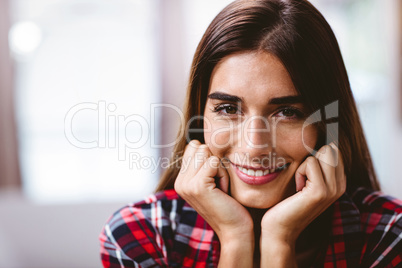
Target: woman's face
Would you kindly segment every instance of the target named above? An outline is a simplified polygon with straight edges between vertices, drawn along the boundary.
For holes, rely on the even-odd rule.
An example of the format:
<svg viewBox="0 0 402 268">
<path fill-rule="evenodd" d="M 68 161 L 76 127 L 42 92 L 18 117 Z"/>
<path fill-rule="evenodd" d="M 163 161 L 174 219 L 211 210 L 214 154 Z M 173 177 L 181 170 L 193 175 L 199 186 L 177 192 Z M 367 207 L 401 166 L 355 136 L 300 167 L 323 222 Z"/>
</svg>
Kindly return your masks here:
<svg viewBox="0 0 402 268">
<path fill-rule="evenodd" d="M 294 174 L 296 170 L 308 154 L 307 148 L 313 148 L 317 140 L 317 129 L 311 125 L 303 128 L 307 112 L 305 107 L 302 103 L 287 71 L 280 61 L 274 55 L 264 52 L 245 52 L 228 56 L 219 62 L 213 71 L 211 78 L 209 92 L 204 115 L 204 138 L 212 153 L 220 158 L 224 162 L 230 178 L 230 194 L 244 206 L 256 208 L 270 208 L 295 192 Z"/>
</svg>

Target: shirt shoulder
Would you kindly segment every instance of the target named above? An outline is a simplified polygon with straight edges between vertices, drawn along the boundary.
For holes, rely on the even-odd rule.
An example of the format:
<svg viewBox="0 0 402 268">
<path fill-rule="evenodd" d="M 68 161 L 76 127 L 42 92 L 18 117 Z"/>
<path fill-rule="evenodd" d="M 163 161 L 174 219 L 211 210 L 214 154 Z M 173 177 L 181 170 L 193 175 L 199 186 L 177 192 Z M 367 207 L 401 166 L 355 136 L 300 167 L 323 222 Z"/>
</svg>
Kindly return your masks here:
<svg viewBox="0 0 402 268">
<path fill-rule="evenodd" d="M 361 214 L 369 213 L 392 214 L 402 214 L 402 201 L 394 197 L 387 195 L 380 191 L 376 191 L 364 188 L 359 188 L 351 194 L 352 201 L 353 200 L 359 210 Z"/>
<path fill-rule="evenodd" d="M 364 245 L 362 251 L 361 264 L 375 267 L 379 266 L 384 267 L 394 267 L 397 265 L 402 265 L 402 201 L 379 191 L 375 191 L 363 188 L 359 188 L 351 195 L 352 199 L 360 214 L 361 231 L 363 232 Z"/>
<path fill-rule="evenodd" d="M 133 230 L 129 227 L 137 227 L 132 223 L 149 223 L 147 227 L 162 228 L 166 227 L 173 228 L 173 232 L 177 224 L 176 224 L 180 219 L 181 214 L 183 207 L 187 205 L 174 190 L 167 190 L 147 196 L 144 200 L 133 203 L 127 205 L 115 212 L 109 220 L 108 223 L 111 229 L 114 230 L 118 228 L 122 225 L 128 225 L 131 232 Z"/>
<path fill-rule="evenodd" d="M 140 202 L 129 204 L 115 212 L 106 223 L 100 236 L 101 246 L 101 256 L 104 267 L 191 267 L 196 263 L 210 263 L 213 257 L 212 253 L 213 231 L 194 209 L 190 206 L 173 190 L 167 190 L 149 196 Z"/>
<path fill-rule="evenodd" d="M 173 239 L 173 234 L 177 225 L 184 202 L 173 189 L 150 195 L 141 201 L 124 206 L 113 214 L 106 223 L 100 235 L 101 249 L 101 257 L 104 267 L 121 267 L 121 263 L 125 267 L 148 267 L 152 266 L 167 267 L 168 263 L 167 256 L 167 249 L 168 245 Z"/>
</svg>

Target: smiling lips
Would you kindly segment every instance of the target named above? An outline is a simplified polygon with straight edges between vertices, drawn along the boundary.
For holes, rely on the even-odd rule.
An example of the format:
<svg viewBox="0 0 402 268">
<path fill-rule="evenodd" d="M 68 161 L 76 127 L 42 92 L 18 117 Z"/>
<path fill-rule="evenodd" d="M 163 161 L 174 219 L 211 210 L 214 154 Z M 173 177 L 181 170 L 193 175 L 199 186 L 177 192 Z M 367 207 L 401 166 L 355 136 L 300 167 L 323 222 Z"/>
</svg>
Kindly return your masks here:
<svg viewBox="0 0 402 268">
<path fill-rule="evenodd" d="M 232 162 L 232 165 L 238 176 L 241 180 L 247 184 L 254 185 L 260 185 L 265 184 L 274 180 L 289 164 L 284 165 L 278 168 L 266 169 L 257 169 L 245 168 L 240 166 L 234 165 Z"/>
</svg>

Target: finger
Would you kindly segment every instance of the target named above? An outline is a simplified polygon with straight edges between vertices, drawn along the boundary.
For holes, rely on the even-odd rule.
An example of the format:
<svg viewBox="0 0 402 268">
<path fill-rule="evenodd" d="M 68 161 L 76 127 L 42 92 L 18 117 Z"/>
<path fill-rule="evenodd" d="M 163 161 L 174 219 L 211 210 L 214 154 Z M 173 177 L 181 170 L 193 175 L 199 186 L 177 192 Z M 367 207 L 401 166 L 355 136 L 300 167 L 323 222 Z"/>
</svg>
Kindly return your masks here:
<svg viewBox="0 0 402 268">
<path fill-rule="evenodd" d="M 336 171 L 337 175 L 341 175 L 337 173 L 339 172 L 344 173 L 344 167 L 342 155 L 338 147 L 333 143 L 330 144 L 330 145 L 333 150 L 334 150 L 336 159 L 336 163 L 337 163 L 336 167 Z"/>
<path fill-rule="evenodd" d="M 219 184 L 218 187 L 224 192 L 228 194 L 229 190 L 229 176 L 227 171 L 222 162 L 222 159 L 220 159 L 220 163 L 218 169 L 218 171 L 216 176 Z"/>
<path fill-rule="evenodd" d="M 212 186 L 212 188 L 216 188 L 215 177 L 219 175 L 218 174 L 220 163 L 220 162 L 219 158 L 215 156 L 210 156 L 205 162 L 201 168 L 198 172 L 197 177 L 202 179 L 203 180 L 197 182 L 199 183 L 206 184 Z"/>
<path fill-rule="evenodd" d="M 202 196 L 202 194 L 208 185 L 215 189 L 216 185 L 213 178 L 217 172 L 215 166 L 219 165 L 219 158 L 215 157 L 211 159 L 207 158 L 202 162 L 201 167 L 197 168 L 194 167 L 201 164 L 196 162 L 203 160 L 199 157 L 192 157 L 189 165 L 185 171 L 177 177 L 175 184 L 175 188 L 178 193 L 187 196 L 191 195 Z M 209 152 L 201 144 L 200 146 L 194 156 Z M 213 161 L 218 162 L 218 164 L 213 163 Z M 216 158 L 217 160 L 213 159 Z"/>
<path fill-rule="evenodd" d="M 326 145 L 321 147 L 316 156 L 320 156 L 317 158 L 321 168 L 324 180 L 331 192 L 336 193 L 337 189 L 337 180 L 336 173 L 334 164 L 337 162 L 336 157 L 337 152 L 329 145 Z"/>
<path fill-rule="evenodd" d="M 193 165 L 194 154 L 197 152 L 198 148 L 201 144 L 198 140 L 193 140 L 188 144 L 186 145 L 183 156 L 181 162 L 181 166 L 180 173 L 183 173 L 188 172 L 188 171 Z"/>
<path fill-rule="evenodd" d="M 302 190 L 306 185 L 306 182 L 307 178 L 305 176 L 296 174 L 295 177 L 296 188 L 296 192 L 298 192 Z"/>
<path fill-rule="evenodd" d="M 192 140 L 186 147 L 185 155 L 182 160 L 182 165 L 181 172 L 183 173 L 187 172 L 192 174 L 195 175 L 206 160 L 209 156 L 210 153 L 208 148 L 205 144 L 201 144 L 198 140 Z"/>
<path fill-rule="evenodd" d="M 306 169 L 307 162 L 305 160 L 298 168 L 296 171 L 295 176 L 296 191 L 298 192 L 302 190 L 305 187 L 307 178 L 305 174 L 306 173 L 305 169 Z"/>
<path fill-rule="evenodd" d="M 198 172 L 198 171 L 204 164 L 211 155 L 212 157 L 212 154 L 210 150 L 206 144 L 201 144 L 198 148 L 194 155 L 194 165 L 193 165 L 195 170 Z"/>
<path fill-rule="evenodd" d="M 322 190 L 326 188 L 322 174 L 322 171 L 320 166 L 316 158 L 312 156 L 310 156 L 302 163 L 296 171 L 295 175 L 296 185 L 296 189 L 297 191 L 301 191 L 304 187 L 308 187 L 313 186 L 318 187 Z"/>
<path fill-rule="evenodd" d="M 195 140 L 191 140 L 188 144 L 188 146 L 192 147 L 197 149 L 201 144 L 202 143 L 198 140 L 194 139 Z"/>
<path fill-rule="evenodd" d="M 198 149 L 198 147 L 202 144 L 197 140 L 191 140 L 186 146 L 184 151 L 183 158 L 186 157 L 192 156 Z"/>
<path fill-rule="evenodd" d="M 328 165 L 335 167 L 338 165 L 337 151 L 335 151 L 331 145 L 325 145 L 321 147 L 315 155 L 316 158 L 322 162 L 326 163 Z"/>
<path fill-rule="evenodd" d="M 330 145 L 336 153 L 337 161 L 338 164 L 335 169 L 335 175 L 337 179 L 337 187 L 341 194 L 343 194 L 346 190 L 346 179 L 343 161 L 342 155 L 338 147 L 333 143 L 330 144 Z"/>
</svg>

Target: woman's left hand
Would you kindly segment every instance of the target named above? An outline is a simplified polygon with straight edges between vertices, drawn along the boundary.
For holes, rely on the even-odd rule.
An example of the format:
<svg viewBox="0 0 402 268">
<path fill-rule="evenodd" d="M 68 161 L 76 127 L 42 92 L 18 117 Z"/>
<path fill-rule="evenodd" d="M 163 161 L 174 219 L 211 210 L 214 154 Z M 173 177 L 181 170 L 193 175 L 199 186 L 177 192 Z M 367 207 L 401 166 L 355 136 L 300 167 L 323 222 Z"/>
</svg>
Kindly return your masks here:
<svg viewBox="0 0 402 268">
<path fill-rule="evenodd" d="M 296 187 L 297 193 L 287 198 L 268 210 L 262 218 L 261 227 L 261 249 L 262 263 L 263 267 L 281 267 L 283 263 L 292 259 L 295 267 L 295 244 L 298 237 L 303 230 L 317 217 L 322 213 L 344 193 L 346 189 L 346 177 L 344 171 L 344 167 L 339 149 L 333 143 L 322 147 L 315 156 L 308 157 L 297 169 L 295 175 Z M 279 255 L 285 260 L 281 261 Z M 290 266 L 288 261 L 286 268 Z"/>
</svg>

